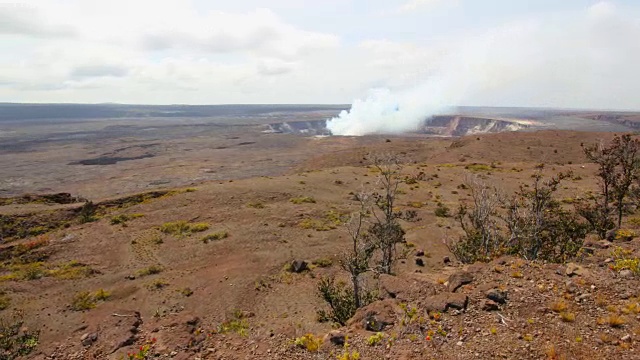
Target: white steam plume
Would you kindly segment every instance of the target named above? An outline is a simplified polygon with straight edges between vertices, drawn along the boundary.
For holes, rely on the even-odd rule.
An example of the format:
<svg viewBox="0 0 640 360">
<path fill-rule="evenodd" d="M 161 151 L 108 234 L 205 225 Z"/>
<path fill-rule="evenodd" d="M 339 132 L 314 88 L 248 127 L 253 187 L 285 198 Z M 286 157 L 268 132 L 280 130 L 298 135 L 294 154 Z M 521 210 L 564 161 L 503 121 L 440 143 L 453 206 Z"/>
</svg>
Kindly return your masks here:
<svg viewBox="0 0 640 360">
<path fill-rule="evenodd" d="M 512 23 L 460 41 L 452 41 L 434 52 L 447 54 L 429 65 L 431 70 L 417 86 L 406 86 L 395 90 L 381 89 L 371 91 L 364 100 L 356 100 L 349 111 L 343 111 L 338 117 L 328 120 L 327 127 L 335 135 L 363 135 L 377 133 L 400 133 L 414 130 L 430 116 L 445 112 L 450 106 L 459 105 L 554 107 L 562 108 L 583 107 L 606 109 L 637 109 L 640 105 L 634 97 L 640 89 L 640 69 L 636 64 L 640 54 L 640 16 L 618 9 L 610 2 L 604 1 L 591 6 L 585 11 L 561 14 Z M 387 79 L 392 84 L 394 79 Z"/>
</svg>

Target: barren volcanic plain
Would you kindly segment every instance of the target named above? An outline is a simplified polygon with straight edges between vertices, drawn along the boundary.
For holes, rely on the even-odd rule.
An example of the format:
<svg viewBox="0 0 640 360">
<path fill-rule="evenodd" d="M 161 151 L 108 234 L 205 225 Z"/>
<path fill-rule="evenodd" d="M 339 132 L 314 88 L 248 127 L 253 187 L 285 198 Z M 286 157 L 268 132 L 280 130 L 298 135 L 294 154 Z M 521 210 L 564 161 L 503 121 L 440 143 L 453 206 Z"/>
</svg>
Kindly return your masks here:
<svg viewBox="0 0 640 360">
<path fill-rule="evenodd" d="M 638 277 L 611 267 L 622 252 L 630 260 L 640 257 L 640 241 L 633 236 L 604 242 L 589 234 L 580 256 L 559 264 L 504 256 L 486 263 L 464 264 L 458 262 L 444 242 L 462 234 L 454 215 L 460 203 L 472 203 L 472 194 L 464 179 L 475 177 L 510 194 L 531 181 L 543 163 L 545 177 L 571 170 L 556 193 L 565 208 L 589 191 L 597 192 L 596 167 L 584 156 L 583 145 L 612 140 L 614 134 L 634 132 L 640 125 L 640 114 L 566 110 L 495 108 L 462 108 L 429 120 L 410 134 L 352 137 L 330 136 L 324 123 L 347 106 L 308 105 L 182 106 L 0 104 L 0 179 L 1 215 L 0 280 L 2 316 L 9 320 L 14 310 L 23 313 L 23 333 L 39 332 L 27 359 L 392 359 L 639 359 L 640 289 Z M 345 326 L 319 321 L 317 311 L 328 307 L 316 290 L 319 279 L 331 275 L 348 280 L 339 262 L 351 243 L 341 221 L 358 207 L 353 195 L 363 188 L 379 190 L 378 173 L 371 165 L 372 154 L 395 153 L 403 159 L 402 179 L 396 201 L 397 209 L 415 211 L 419 219 L 401 224 L 406 232 L 406 256 L 397 262 L 393 274 L 367 279 L 367 286 L 376 292 L 376 301 L 363 308 Z M 633 234 L 640 226 L 633 208 L 624 216 L 622 228 Z"/>
</svg>

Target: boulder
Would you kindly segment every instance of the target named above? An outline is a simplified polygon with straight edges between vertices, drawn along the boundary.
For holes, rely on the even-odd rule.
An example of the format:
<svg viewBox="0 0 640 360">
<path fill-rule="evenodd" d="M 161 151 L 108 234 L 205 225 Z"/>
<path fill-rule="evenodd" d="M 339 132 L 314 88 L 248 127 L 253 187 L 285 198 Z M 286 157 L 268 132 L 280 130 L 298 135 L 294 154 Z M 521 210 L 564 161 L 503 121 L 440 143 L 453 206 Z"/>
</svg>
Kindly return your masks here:
<svg viewBox="0 0 640 360">
<path fill-rule="evenodd" d="M 98 338 L 98 334 L 96 333 L 85 333 L 81 338 L 81 344 L 86 347 L 91 346 Z"/>
<path fill-rule="evenodd" d="M 403 279 L 398 277 L 386 274 L 381 274 L 379 278 L 380 291 L 383 297 L 396 298 L 405 299 L 410 287 L 410 283 Z"/>
<path fill-rule="evenodd" d="M 400 310 L 395 299 L 387 299 L 385 300 L 377 301 L 357 310 L 355 315 L 348 321 L 347 326 L 359 329 L 365 329 L 369 331 L 379 332 L 394 324 L 397 321 Z"/>
<path fill-rule="evenodd" d="M 482 300 L 480 305 L 483 311 L 496 311 L 500 309 L 498 303 L 488 299 L 483 299 L 485 300 Z"/>
<path fill-rule="evenodd" d="M 445 312 L 449 310 L 449 309 L 466 310 L 468 303 L 468 296 L 458 293 L 448 293 L 444 292 L 427 298 L 424 301 L 424 307 L 427 312 L 436 311 L 441 312 Z"/>
<path fill-rule="evenodd" d="M 415 260 L 415 264 L 418 266 L 423 267 L 425 266 L 424 260 L 421 258 L 417 257 Z"/>
<path fill-rule="evenodd" d="M 588 271 L 584 268 L 581 266 L 574 263 L 568 263 L 565 272 L 566 277 L 567 276 L 571 276 L 569 277 L 576 276 L 583 276 L 587 275 Z"/>
<path fill-rule="evenodd" d="M 488 299 L 500 304 L 505 304 L 508 298 L 508 293 L 505 291 L 496 288 L 490 290 L 485 294 Z"/>
<path fill-rule="evenodd" d="M 342 332 L 337 330 L 333 330 L 326 335 L 325 338 L 330 343 L 334 345 L 342 347 L 345 344 L 346 340 L 346 335 Z"/>
<path fill-rule="evenodd" d="M 306 261 L 302 260 L 293 260 L 291 264 L 290 271 L 296 273 L 300 273 L 305 271 L 308 270 L 308 264 Z"/>
<path fill-rule="evenodd" d="M 448 283 L 448 287 L 449 291 L 454 292 L 463 285 L 471 283 L 474 279 L 473 275 L 468 272 L 462 271 L 452 274 L 449 278 Z"/>
<path fill-rule="evenodd" d="M 330 352 L 335 351 L 335 347 L 339 347 L 342 348 L 346 342 L 347 338 L 345 333 L 339 330 L 332 330 L 323 337 L 322 341 L 321 350 L 324 352 Z"/>
<path fill-rule="evenodd" d="M 633 273 L 631 270 L 625 269 L 626 270 L 621 270 L 619 273 L 619 277 L 624 279 L 628 279 L 633 278 Z"/>
<path fill-rule="evenodd" d="M 567 280 L 565 284 L 566 291 L 571 294 L 576 293 L 579 289 L 577 285 L 574 282 L 570 280 Z"/>
</svg>

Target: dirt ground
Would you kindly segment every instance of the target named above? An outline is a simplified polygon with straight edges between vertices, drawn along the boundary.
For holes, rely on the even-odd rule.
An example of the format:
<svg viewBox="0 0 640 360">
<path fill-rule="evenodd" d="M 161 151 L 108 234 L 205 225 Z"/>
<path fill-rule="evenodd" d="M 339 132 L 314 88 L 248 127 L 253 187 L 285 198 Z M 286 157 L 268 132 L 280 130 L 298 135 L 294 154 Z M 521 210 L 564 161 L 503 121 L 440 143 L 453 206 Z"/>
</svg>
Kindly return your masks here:
<svg viewBox="0 0 640 360">
<path fill-rule="evenodd" d="M 2 254 L 15 254 L 17 244 L 24 244 L 38 261 L 16 264 L 5 258 L 0 285 L 11 303 L 2 313 L 23 309 L 28 328 L 41 330 L 39 344 L 29 359 L 122 359 L 148 345 L 150 358 L 199 359 L 332 359 L 356 350 L 361 359 L 541 359 L 638 359 L 636 340 L 640 335 L 638 278 L 623 278 L 606 265 L 617 245 L 638 252 L 638 240 L 597 248 L 592 255 L 578 261 L 581 270 L 575 275 L 564 265 L 536 263 L 510 258 L 465 267 L 455 261 L 443 242 L 461 231 L 453 218 L 436 217 L 434 213 L 438 201 L 455 210 L 459 202 L 470 200 L 469 190 L 459 187 L 470 173 L 509 192 L 530 180 L 537 164 L 546 163 L 545 175 L 572 170 L 573 178 L 566 181 L 558 196 L 567 200 L 596 189 L 593 165 L 586 163 L 580 145 L 611 138 L 612 134 L 559 131 L 540 132 L 491 134 L 452 139 L 411 137 L 309 138 L 281 135 L 289 141 L 272 140 L 275 135 L 257 135 L 256 144 L 216 150 L 203 139 L 192 140 L 190 150 L 170 151 L 171 143 L 162 144 L 162 154 L 151 158 L 123 162 L 118 170 L 102 177 L 100 165 L 64 174 L 46 188 L 87 196 L 97 204 L 141 192 L 151 178 L 176 177 L 168 185 L 182 186 L 162 196 L 102 209 L 95 221 L 80 224 L 75 218 L 52 232 L 4 243 Z M 401 153 L 408 162 L 402 171 L 408 175 L 426 174 L 416 185 L 401 185 L 400 208 L 417 210 L 420 221 L 403 224 L 413 251 L 394 270 L 398 276 L 369 281 L 386 300 L 372 304 L 369 310 L 389 313 L 393 320 L 375 344 L 369 345 L 372 334 L 358 322 L 336 330 L 331 324 L 317 322 L 316 311 L 325 306 L 315 290 L 319 277 L 329 274 L 344 276 L 338 261 L 349 241 L 342 226 L 304 226 L 306 219 L 327 225 L 329 214 L 346 214 L 355 209 L 352 193 L 363 187 L 376 187 L 376 173 L 369 169 L 367 155 L 373 152 Z M 59 214 L 82 205 L 28 204 L 0 206 L 1 215 L 38 213 Z M 309 333 L 321 339 L 332 331 L 348 335 L 348 349 L 327 337 L 317 353 L 296 347 L 293 340 Z M 95 293 L 102 289 L 111 295 L 85 310 L 75 309 L 79 292 Z M 497 289 L 509 295 L 498 311 L 484 311 L 485 293 Z M 463 300 L 465 309 L 443 311 L 434 317 L 427 310 L 436 302 Z M 203 171 L 224 166 L 241 169 L 214 180 L 199 177 Z M 183 221 L 196 227 L 179 234 L 165 234 L 167 223 Z M 576 319 L 564 322 L 549 304 L 564 302 Z M 313 264 L 310 270 L 299 274 L 284 269 L 295 259 Z M 448 286 L 464 270 L 473 280 L 451 292 Z M 415 306 L 423 322 L 416 326 L 399 305 Z M 424 266 L 417 266 L 413 250 L 424 250 Z M 622 316 L 624 324 L 613 326 L 599 320 Z M 308 196 L 313 202 L 291 201 Z M 120 224 L 112 219 L 128 215 Z M 271 165 L 259 165 L 269 157 Z M 247 139 L 227 140 L 232 144 Z"/>
</svg>

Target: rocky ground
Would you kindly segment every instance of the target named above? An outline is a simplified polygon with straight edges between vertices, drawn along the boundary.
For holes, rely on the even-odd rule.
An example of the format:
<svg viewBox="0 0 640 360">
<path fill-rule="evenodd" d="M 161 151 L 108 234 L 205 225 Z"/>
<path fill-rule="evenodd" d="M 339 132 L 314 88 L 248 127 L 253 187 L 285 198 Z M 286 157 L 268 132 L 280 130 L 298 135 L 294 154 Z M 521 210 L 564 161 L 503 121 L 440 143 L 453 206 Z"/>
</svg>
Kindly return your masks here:
<svg viewBox="0 0 640 360">
<path fill-rule="evenodd" d="M 442 242 L 460 231 L 453 218 L 434 216 L 439 202 L 454 210 L 459 201 L 469 201 L 469 191 L 460 186 L 467 174 L 474 174 L 509 191 L 530 180 L 537 164 L 545 161 L 548 173 L 571 170 L 574 174 L 557 194 L 569 206 L 570 200 L 597 186 L 592 167 L 581 155 L 580 143 L 609 135 L 571 132 L 549 132 L 488 135 L 430 143 L 420 139 L 379 139 L 367 148 L 407 154 L 412 160 L 403 170 L 410 176 L 425 173 L 416 184 L 401 186 L 400 208 L 417 210 L 420 221 L 403 224 L 407 232 L 408 256 L 397 264 L 394 275 L 368 279 L 369 286 L 378 290 L 378 299 L 361 310 L 343 327 L 317 322 L 316 310 L 326 308 L 316 289 L 319 277 L 331 274 L 346 276 L 337 263 L 349 241 L 334 216 L 354 210 L 353 192 L 376 181 L 364 158 L 367 149 L 359 147 L 316 155 L 288 175 L 203 183 L 198 187 L 124 198 L 96 200 L 95 217 L 84 220 L 82 207 L 65 196 L 1 199 L 4 241 L 0 251 L 1 315 L 7 319 L 14 310 L 23 310 L 25 323 L 21 331 L 40 330 L 38 345 L 26 358 L 41 359 L 329 359 L 636 359 L 640 334 L 640 297 L 637 274 L 640 240 L 634 236 L 640 223 L 635 214 L 626 215 L 623 226 L 628 235 L 602 241 L 590 236 L 579 257 L 566 264 L 549 264 L 508 257 L 471 265 L 459 264 Z"/>
</svg>

